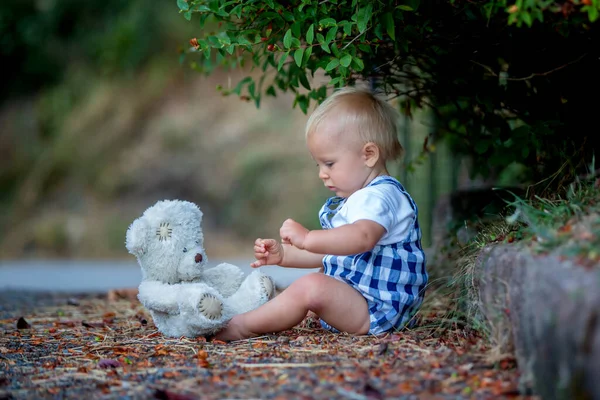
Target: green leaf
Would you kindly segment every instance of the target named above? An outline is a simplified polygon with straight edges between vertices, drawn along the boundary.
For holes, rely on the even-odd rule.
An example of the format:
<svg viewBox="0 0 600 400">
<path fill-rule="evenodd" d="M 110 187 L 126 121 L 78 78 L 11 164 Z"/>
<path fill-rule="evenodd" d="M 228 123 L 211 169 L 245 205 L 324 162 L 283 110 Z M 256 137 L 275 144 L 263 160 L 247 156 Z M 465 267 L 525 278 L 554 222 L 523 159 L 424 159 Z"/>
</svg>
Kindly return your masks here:
<svg viewBox="0 0 600 400">
<path fill-rule="evenodd" d="M 302 70 L 299 74 L 299 80 L 303 87 L 307 89 L 308 90 L 310 90 L 310 84 L 305 73 Z"/>
<path fill-rule="evenodd" d="M 376 37 L 380 39 L 380 40 L 384 40 L 383 33 L 384 26 L 380 23 L 377 23 L 373 31 Z"/>
<path fill-rule="evenodd" d="M 364 69 L 364 65 L 363 61 L 360 58 L 354 57 L 352 59 L 352 64 L 354 69 L 358 72 L 358 71 L 362 71 Z"/>
<path fill-rule="evenodd" d="M 395 7 L 397 8 L 395 9 L 399 9 L 405 11 L 413 11 L 415 10 L 411 7 L 406 5 L 399 5 Z"/>
<path fill-rule="evenodd" d="M 305 59 L 307 63 L 312 53 L 312 47 L 307 47 L 305 50 L 304 59 Z"/>
<path fill-rule="evenodd" d="M 383 20 L 386 31 L 392 40 L 395 40 L 395 28 L 394 19 L 392 13 L 385 13 L 383 17 Z"/>
<path fill-rule="evenodd" d="M 231 44 L 231 40 L 225 31 L 220 34 L 219 41 L 224 45 L 229 45 Z"/>
<path fill-rule="evenodd" d="M 275 89 L 273 85 L 270 85 L 267 89 L 265 93 L 270 96 L 276 97 L 276 94 Z"/>
<path fill-rule="evenodd" d="M 325 43 L 325 39 L 322 34 L 318 33 L 317 35 L 317 39 L 321 46 L 321 47 L 325 52 L 330 53 L 331 53 L 328 44 Z"/>
<path fill-rule="evenodd" d="M 337 77 L 333 79 L 329 82 L 329 85 L 334 86 L 340 83 L 341 81 L 342 83 L 342 79 L 341 77 Z"/>
<path fill-rule="evenodd" d="M 314 39 L 314 24 L 311 24 L 306 34 L 306 39 L 307 43 L 312 44 L 312 43 Z"/>
<path fill-rule="evenodd" d="M 190 21 L 192 16 L 192 12 L 190 11 L 188 11 L 184 13 L 184 18 L 189 21 Z"/>
<path fill-rule="evenodd" d="M 293 37 L 301 37 L 301 31 L 302 23 L 299 21 L 297 21 L 293 23 L 291 27 Z"/>
<path fill-rule="evenodd" d="M 600 16 L 599 11 L 597 7 L 592 5 L 592 6 L 589 7 L 588 12 L 588 17 L 590 21 L 591 22 L 595 22 L 598 18 Z"/>
<path fill-rule="evenodd" d="M 177 0 L 177 6 L 178 6 L 180 10 L 184 11 L 188 11 L 189 10 L 189 6 L 187 1 L 185 0 Z"/>
<path fill-rule="evenodd" d="M 343 30 L 345 35 L 350 35 L 352 32 L 352 26 L 355 24 L 346 20 L 342 25 L 343 26 Z"/>
<path fill-rule="evenodd" d="M 238 19 L 241 18 L 242 10 L 243 6 L 242 4 L 238 4 L 237 6 L 233 8 L 230 12 L 230 14 L 235 15 Z"/>
<path fill-rule="evenodd" d="M 488 150 L 489 144 L 487 141 L 480 140 L 482 141 L 477 141 L 475 145 L 475 150 L 478 154 L 482 154 L 486 152 Z"/>
<path fill-rule="evenodd" d="M 340 65 L 340 61 L 338 59 L 334 58 L 328 63 L 325 69 L 325 71 L 329 72 Z"/>
<path fill-rule="evenodd" d="M 294 54 L 294 59 L 298 67 L 301 67 L 302 63 L 303 53 L 304 55 L 304 49 L 302 48 L 300 48 L 296 50 Z"/>
<path fill-rule="evenodd" d="M 282 67 L 284 63 L 288 57 L 290 52 L 288 51 L 284 53 L 279 60 L 277 68 L 278 71 L 281 70 Z"/>
<path fill-rule="evenodd" d="M 231 91 L 233 93 L 240 95 L 243 85 L 247 84 L 251 82 L 252 82 L 252 77 L 246 76 L 248 77 L 246 77 L 240 81 L 238 83 Z"/>
<path fill-rule="evenodd" d="M 340 52 L 337 45 L 335 43 L 331 43 L 330 48 L 331 49 L 334 56 L 338 58 L 342 57 L 341 56 Z"/>
<path fill-rule="evenodd" d="M 358 11 L 357 22 L 357 26 L 359 30 L 360 33 L 363 33 L 366 29 L 369 22 L 371 18 L 372 12 L 372 4 L 368 4 L 366 7 L 362 8 Z"/>
<path fill-rule="evenodd" d="M 287 11 L 283 11 L 282 15 L 285 20 L 289 22 L 295 21 L 294 20 L 294 16 L 291 12 Z"/>
<path fill-rule="evenodd" d="M 339 61 L 339 62 L 342 66 L 347 67 L 349 66 L 352 60 L 352 56 L 349 54 L 345 54 Z"/>
<path fill-rule="evenodd" d="M 305 95 L 297 95 L 294 103 L 297 104 L 298 104 L 299 107 L 303 112 L 305 115 L 307 112 L 309 102 L 309 98 Z"/>
<path fill-rule="evenodd" d="M 523 12 L 522 15 L 522 19 L 530 28 L 532 24 L 532 19 L 530 14 L 527 12 Z"/>
<path fill-rule="evenodd" d="M 198 5 L 194 7 L 194 10 L 200 12 L 205 13 L 209 13 L 213 11 L 207 6 L 205 5 Z"/>
<path fill-rule="evenodd" d="M 287 49 L 289 49 L 291 45 L 292 39 L 292 34 L 291 29 L 288 29 L 284 36 L 283 41 L 284 47 Z"/>
<path fill-rule="evenodd" d="M 325 39 L 325 43 L 328 44 L 333 40 L 335 39 L 337 32 L 338 28 L 336 27 L 332 27 L 328 32 Z"/>
<path fill-rule="evenodd" d="M 332 26 L 336 26 L 337 24 L 335 19 L 331 18 L 326 18 L 319 21 L 319 25 L 320 25 L 324 28 L 326 28 Z"/>
<path fill-rule="evenodd" d="M 238 44 L 243 45 L 251 45 L 251 43 L 247 38 L 243 36 L 240 36 L 236 39 L 238 40 Z"/>
</svg>

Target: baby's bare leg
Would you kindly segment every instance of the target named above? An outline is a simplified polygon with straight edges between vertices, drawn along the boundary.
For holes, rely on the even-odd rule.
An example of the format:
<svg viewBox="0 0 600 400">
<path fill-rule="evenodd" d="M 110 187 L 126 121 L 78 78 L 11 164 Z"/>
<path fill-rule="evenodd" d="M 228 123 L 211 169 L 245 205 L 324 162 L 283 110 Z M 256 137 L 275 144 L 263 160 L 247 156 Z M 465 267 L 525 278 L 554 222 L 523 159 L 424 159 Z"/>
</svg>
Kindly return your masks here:
<svg viewBox="0 0 600 400">
<path fill-rule="evenodd" d="M 256 309 L 243 314 L 236 315 L 230 322 L 227 327 L 216 335 L 216 339 L 225 340 L 234 340 L 251 337 L 266 333 L 277 332 L 289 329 L 295 326 L 303 320 L 308 311 L 312 311 L 329 324 L 341 331 L 356 334 L 367 334 L 369 327 L 369 316 L 367 302 L 361 294 L 350 286 L 333 278 L 320 273 L 312 273 L 301 278 L 294 282 L 278 296 Z"/>
</svg>

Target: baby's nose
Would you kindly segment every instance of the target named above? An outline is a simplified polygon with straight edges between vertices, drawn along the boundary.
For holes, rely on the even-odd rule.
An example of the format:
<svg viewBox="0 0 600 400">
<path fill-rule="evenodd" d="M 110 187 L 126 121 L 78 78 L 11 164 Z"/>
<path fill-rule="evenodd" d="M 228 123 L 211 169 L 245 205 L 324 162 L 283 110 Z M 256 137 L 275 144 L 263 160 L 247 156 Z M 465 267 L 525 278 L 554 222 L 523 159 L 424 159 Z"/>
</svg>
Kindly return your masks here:
<svg viewBox="0 0 600 400">
<path fill-rule="evenodd" d="M 203 258 L 202 254 L 198 253 L 195 256 L 195 261 L 196 263 L 200 263 L 203 259 Z"/>
</svg>

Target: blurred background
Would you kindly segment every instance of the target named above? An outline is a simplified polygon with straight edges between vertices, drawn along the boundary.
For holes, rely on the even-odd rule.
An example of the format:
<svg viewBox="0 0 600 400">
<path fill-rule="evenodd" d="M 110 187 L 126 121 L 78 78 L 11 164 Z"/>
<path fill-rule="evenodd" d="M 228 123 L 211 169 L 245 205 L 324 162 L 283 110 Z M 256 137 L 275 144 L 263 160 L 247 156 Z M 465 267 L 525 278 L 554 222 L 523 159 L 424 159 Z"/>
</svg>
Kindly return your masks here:
<svg viewBox="0 0 600 400">
<path fill-rule="evenodd" d="M 135 262 L 124 247 L 125 233 L 130 223 L 159 199 L 180 199 L 195 202 L 204 212 L 203 227 L 208 257 L 221 259 L 252 258 L 252 244 L 255 237 L 275 236 L 283 219 L 292 217 L 312 228 L 318 227 L 317 211 L 330 194 L 322 185 L 305 146 L 303 129 L 307 116 L 293 106 L 293 96 L 266 97 L 259 109 L 235 96 L 223 97 L 215 87 L 234 85 L 251 71 L 217 71 L 208 77 L 193 71 L 179 60 L 182 49 L 192 37 L 199 36 L 198 28 L 180 15 L 175 1 L 155 2 L 148 0 L 4 0 L 0 5 L 0 59 L 4 73 L 0 96 L 0 260 L 124 259 Z M 420 147 L 433 128 L 426 115 L 416 116 L 402 128 L 401 138 L 408 152 L 401 165 L 393 166 L 396 175 L 413 194 L 419 206 L 426 247 L 431 242 L 431 214 L 437 198 L 457 187 L 458 165 L 442 147 L 437 149 L 434 157 L 420 157 Z"/>
</svg>

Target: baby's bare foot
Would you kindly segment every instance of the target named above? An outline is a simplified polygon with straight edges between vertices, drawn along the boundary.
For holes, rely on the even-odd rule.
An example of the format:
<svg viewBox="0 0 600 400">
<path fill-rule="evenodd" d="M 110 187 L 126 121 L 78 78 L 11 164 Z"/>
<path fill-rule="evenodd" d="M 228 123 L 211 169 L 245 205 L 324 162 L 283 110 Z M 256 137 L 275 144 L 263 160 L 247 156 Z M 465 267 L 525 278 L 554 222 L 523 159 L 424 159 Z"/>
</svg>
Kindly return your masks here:
<svg viewBox="0 0 600 400">
<path fill-rule="evenodd" d="M 214 339 L 220 340 L 226 342 L 236 340 L 244 339 L 253 337 L 258 335 L 253 333 L 246 329 L 238 314 L 238 316 L 233 317 L 229 322 L 225 328 L 215 334 Z"/>
</svg>

